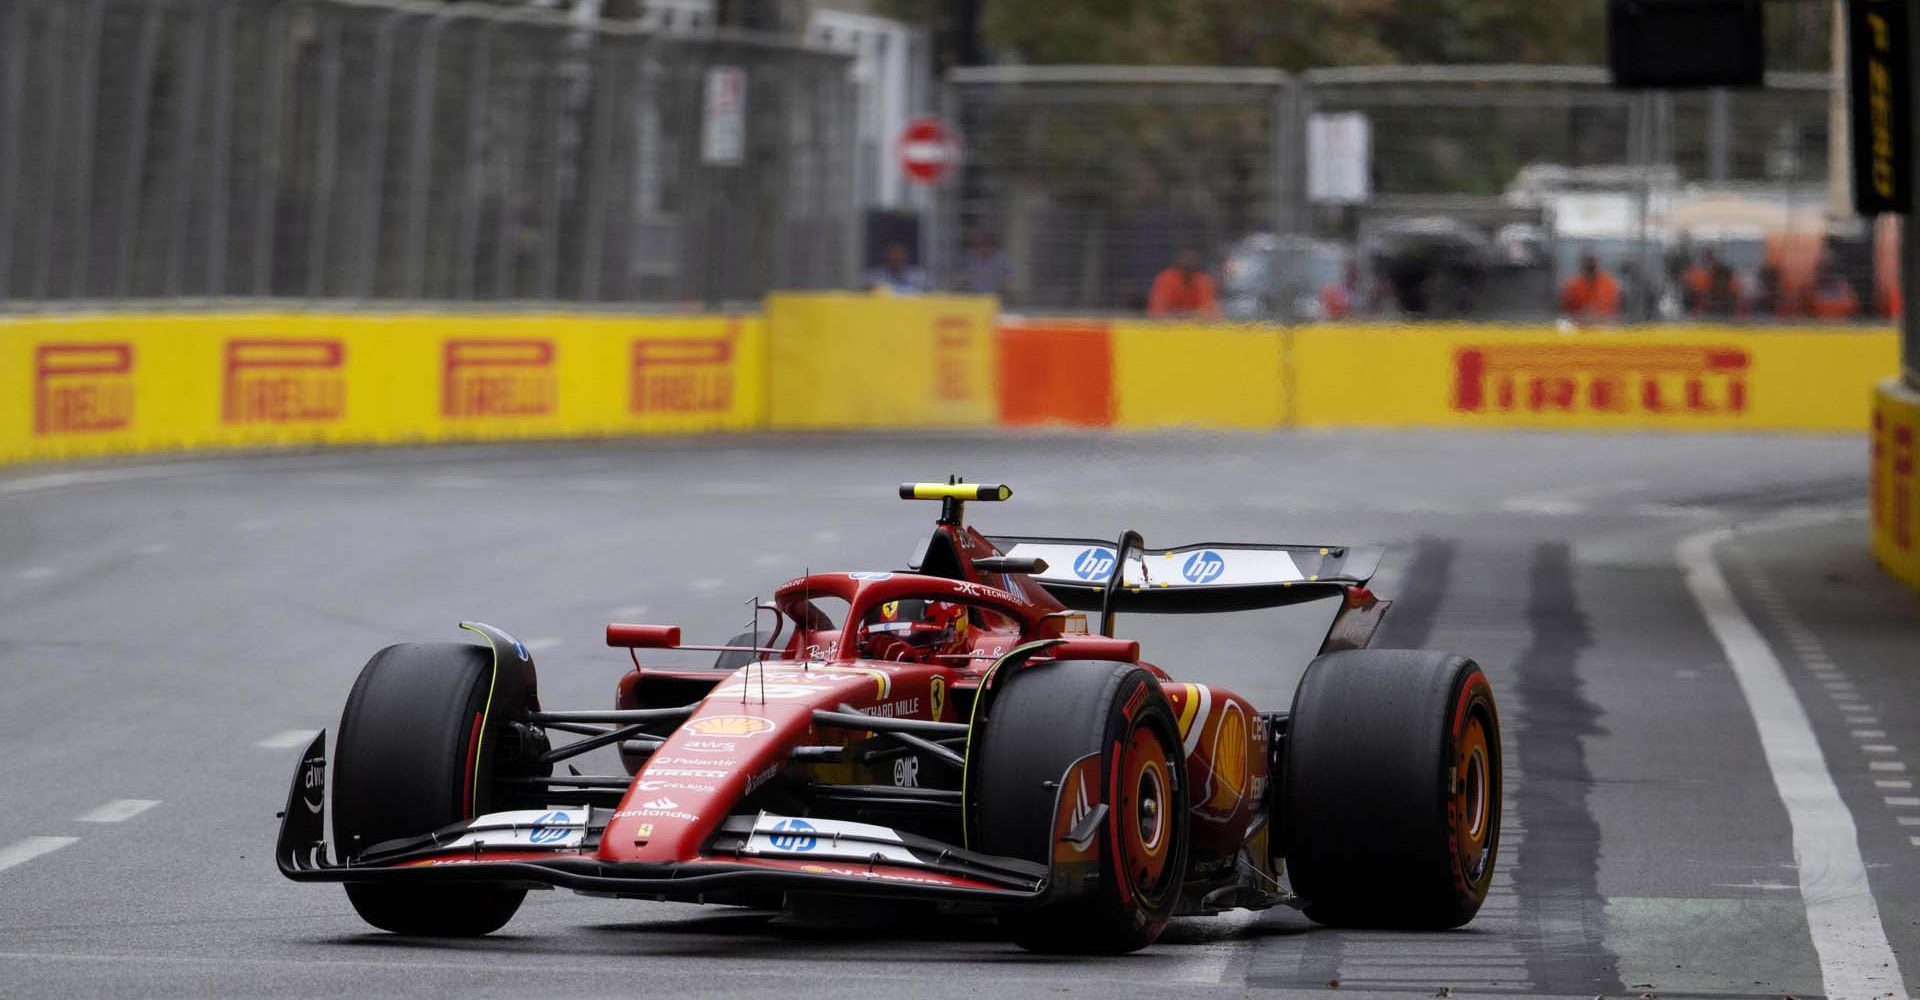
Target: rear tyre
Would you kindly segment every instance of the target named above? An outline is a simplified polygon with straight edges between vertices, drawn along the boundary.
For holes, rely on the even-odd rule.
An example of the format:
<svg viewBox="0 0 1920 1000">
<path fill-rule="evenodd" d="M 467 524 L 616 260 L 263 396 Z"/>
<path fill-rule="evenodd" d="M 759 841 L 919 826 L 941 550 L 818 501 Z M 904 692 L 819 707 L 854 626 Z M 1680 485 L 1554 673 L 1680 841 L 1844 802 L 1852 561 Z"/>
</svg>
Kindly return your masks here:
<svg viewBox="0 0 1920 1000">
<path fill-rule="evenodd" d="M 1021 670 L 992 701 L 977 737 L 969 780 L 975 842 L 986 853 L 1051 863 L 1055 814 L 1062 776 L 1071 765 L 1090 754 L 1101 755 L 1099 788 L 1090 790 L 1094 802 L 1115 798 L 1095 840 L 1100 845 L 1098 875 L 1085 890 L 1038 906 L 1001 913 L 1001 922 L 1020 946 L 1038 952 L 1116 954 L 1144 948 L 1156 939 L 1173 911 L 1185 872 L 1188 843 L 1186 792 L 1182 782 L 1183 760 L 1174 714 L 1151 674 L 1132 664 L 1065 661 Z"/>
<path fill-rule="evenodd" d="M 399 644 L 376 652 L 356 681 L 342 716 L 332 777 L 334 833 L 343 857 L 357 857 L 383 842 L 419 836 L 486 811 L 492 799 L 492 772 L 497 736 L 483 737 L 483 728 L 499 728 L 515 707 L 488 703 L 493 689 L 493 652 L 486 647 L 457 643 Z M 512 917 L 527 891 L 482 884 L 416 885 L 385 883 L 346 883 L 347 896 L 364 920 L 376 927 L 403 935 L 476 936 L 496 930 Z"/>
<path fill-rule="evenodd" d="M 1471 660 L 1450 654 L 1410 650 L 1354 650 L 1327 654 L 1313 661 L 1296 692 L 1288 731 L 1285 797 L 1286 864 L 1295 892 L 1306 900 L 1305 914 L 1318 923 L 1340 926 L 1445 929 L 1468 923 L 1485 899 L 1497 858 L 1501 808 L 1501 755 L 1497 712 L 1488 679 Z"/>
</svg>

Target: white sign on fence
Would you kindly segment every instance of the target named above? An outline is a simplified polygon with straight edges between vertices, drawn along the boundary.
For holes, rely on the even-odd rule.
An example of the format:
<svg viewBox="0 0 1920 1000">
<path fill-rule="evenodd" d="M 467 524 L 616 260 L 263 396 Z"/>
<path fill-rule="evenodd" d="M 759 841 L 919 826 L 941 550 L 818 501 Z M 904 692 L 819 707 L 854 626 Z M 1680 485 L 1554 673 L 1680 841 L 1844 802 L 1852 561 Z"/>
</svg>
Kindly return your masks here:
<svg viewBox="0 0 1920 1000">
<path fill-rule="evenodd" d="M 1370 200 L 1371 127 L 1366 114 L 1355 112 L 1310 115 L 1308 123 L 1308 190 L 1310 200 L 1317 203 L 1358 203 Z"/>
<path fill-rule="evenodd" d="M 703 164 L 714 166 L 740 166 L 745 160 L 746 127 L 747 75 L 743 68 L 731 66 L 713 66 L 708 69 L 705 78 L 701 155 Z"/>
</svg>

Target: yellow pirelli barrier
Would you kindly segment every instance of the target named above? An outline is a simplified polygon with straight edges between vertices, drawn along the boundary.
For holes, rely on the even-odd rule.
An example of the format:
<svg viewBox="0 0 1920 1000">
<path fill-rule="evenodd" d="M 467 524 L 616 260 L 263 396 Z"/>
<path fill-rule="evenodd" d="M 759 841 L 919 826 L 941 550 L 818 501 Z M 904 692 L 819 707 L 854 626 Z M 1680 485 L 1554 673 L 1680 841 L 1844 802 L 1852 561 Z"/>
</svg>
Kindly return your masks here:
<svg viewBox="0 0 1920 1000">
<path fill-rule="evenodd" d="M 1898 368 L 1898 343 L 1890 331 L 1700 327 L 1579 331 L 1467 325 L 1378 326 L 1345 324 L 1303 327 L 1291 332 L 1290 375 L 1293 420 L 1300 426 L 1467 427 L 1602 430 L 1724 430 L 1859 431 L 1867 428 L 1869 389 Z"/>
<path fill-rule="evenodd" d="M 766 316 L 770 345 L 769 412 L 771 426 L 782 429 L 976 427 L 993 426 L 998 416 L 997 358 L 994 330 L 997 305 L 991 297 L 949 296 L 908 297 L 851 293 L 782 293 L 768 297 Z"/>
<path fill-rule="evenodd" d="M 1115 426 L 1136 429 L 1170 427 L 1241 429 L 1274 428 L 1284 423 L 1284 328 L 1270 326 L 1172 323 L 1147 321 L 1112 323 L 1111 341 Z"/>
<path fill-rule="evenodd" d="M 1915 587 L 1920 589 L 1920 466 L 1916 466 L 1916 442 L 1920 440 L 1920 393 L 1894 379 L 1875 387 L 1873 397 L 1870 504 L 1872 548 L 1877 558 L 1890 572 Z"/>
<path fill-rule="evenodd" d="M 384 443 L 750 430 L 765 425 L 766 330 L 759 318 L 540 315 L 191 314 L 9 318 L 0 325 L 0 463 L 174 449 L 325 443 Z"/>
</svg>

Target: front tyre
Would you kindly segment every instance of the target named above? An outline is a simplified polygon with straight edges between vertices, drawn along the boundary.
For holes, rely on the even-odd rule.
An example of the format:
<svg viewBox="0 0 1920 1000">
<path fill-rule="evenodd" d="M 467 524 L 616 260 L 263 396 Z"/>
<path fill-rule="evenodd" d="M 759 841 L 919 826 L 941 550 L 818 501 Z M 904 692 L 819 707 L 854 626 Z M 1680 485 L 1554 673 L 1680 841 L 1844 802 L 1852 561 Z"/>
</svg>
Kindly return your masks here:
<svg viewBox="0 0 1920 1000">
<path fill-rule="evenodd" d="M 496 746 L 487 730 L 499 726 L 514 707 L 489 703 L 494 691 L 494 654 L 486 647 L 458 643 L 400 644 L 379 651 L 364 667 L 351 692 L 339 727 L 333 777 L 333 816 L 335 837 L 343 857 L 353 858 L 386 841 L 415 837 L 485 812 L 492 797 L 492 775 Z M 429 936 L 477 936 L 499 929 L 514 915 L 527 890 L 475 883 L 438 885 L 348 882 L 345 887 L 351 904 L 369 924 L 394 933 Z"/>
<path fill-rule="evenodd" d="M 976 844 L 986 853 L 1052 863 L 1056 803 L 1062 794 L 1061 779 L 1071 765 L 1091 754 L 1100 756 L 1098 787 L 1088 790 L 1093 802 L 1108 801 L 1109 813 L 1098 829 L 1099 861 L 1097 876 L 1084 890 L 1034 907 L 1004 912 L 1000 919 L 1019 945 L 1033 951 L 1090 954 L 1131 952 L 1153 943 L 1173 911 L 1184 876 L 1188 846 L 1186 793 L 1181 778 L 1184 761 L 1173 711 L 1151 675 L 1133 664 L 1084 661 L 1064 661 L 1026 668 L 1010 678 L 976 725 L 976 743 L 968 783 Z"/>
<path fill-rule="evenodd" d="M 1305 914 L 1319 924 L 1442 930 L 1466 924 L 1477 913 L 1491 884 L 1498 850 L 1502 794 L 1499 725 L 1492 690 L 1483 672 L 1471 660 L 1450 654 L 1411 650 L 1352 650 L 1322 655 L 1311 664 L 1295 695 L 1288 731 L 1285 794 L 1286 865 L 1295 892 L 1306 901 Z"/>
</svg>

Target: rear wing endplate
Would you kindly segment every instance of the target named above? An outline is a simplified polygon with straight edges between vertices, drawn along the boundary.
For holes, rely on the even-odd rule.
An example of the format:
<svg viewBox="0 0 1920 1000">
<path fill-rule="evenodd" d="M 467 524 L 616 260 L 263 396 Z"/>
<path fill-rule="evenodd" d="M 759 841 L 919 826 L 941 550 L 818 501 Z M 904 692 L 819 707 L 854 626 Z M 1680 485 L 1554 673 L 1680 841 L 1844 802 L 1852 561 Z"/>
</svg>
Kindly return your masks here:
<svg viewBox="0 0 1920 1000">
<path fill-rule="evenodd" d="M 1290 605 L 1344 594 L 1347 588 L 1364 586 L 1377 569 L 1384 550 L 1378 547 L 1204 543 L 1160 549 L 1142 548 L 1129 551 L 1113 611 L 1144 613 L 1204 613 L 1241 611 Z M 996 536 L 988 539 L 1007 557 L 1041 559 L 1048 568 L 1030 576 L 1070 610 L 1101 611 L 1103 594 L 1115 569 L 1116 544 L 1107 541 L 1040 537 Z"/>
</svg>

